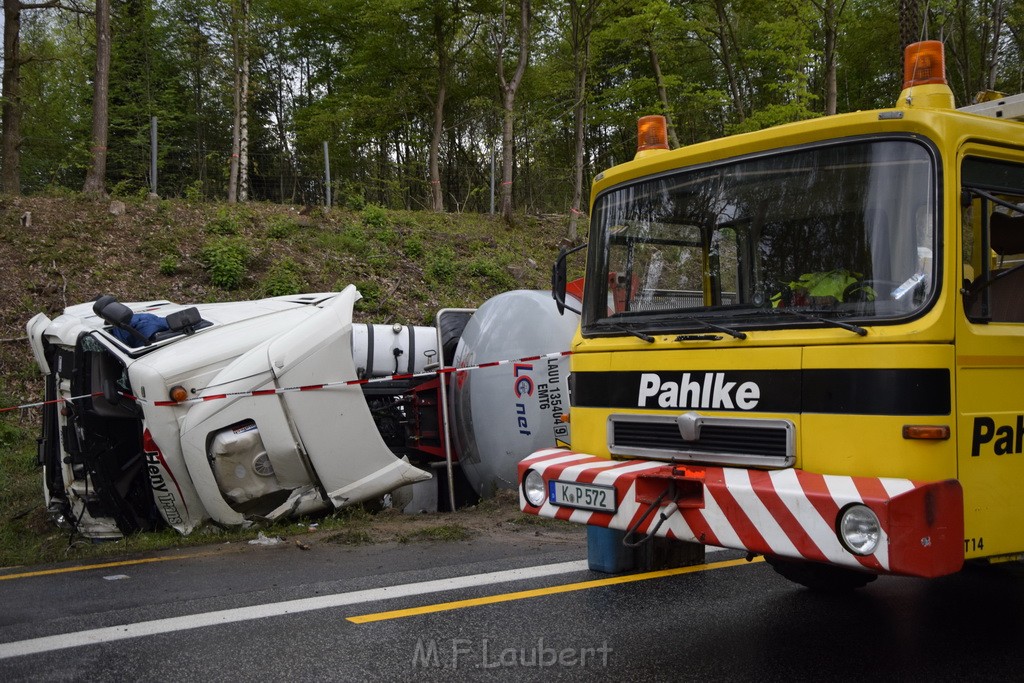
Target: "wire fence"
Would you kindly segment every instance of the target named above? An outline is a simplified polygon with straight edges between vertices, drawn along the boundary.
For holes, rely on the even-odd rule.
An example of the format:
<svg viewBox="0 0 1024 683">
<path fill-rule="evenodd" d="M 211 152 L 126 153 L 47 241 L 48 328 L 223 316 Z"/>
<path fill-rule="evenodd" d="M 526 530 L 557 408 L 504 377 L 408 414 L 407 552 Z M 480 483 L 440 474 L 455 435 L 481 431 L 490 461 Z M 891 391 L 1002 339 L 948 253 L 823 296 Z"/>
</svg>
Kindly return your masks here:
<svg viewBox="0 0 1024 683">
<path fill-rule="evenodd" d="M 222 198 L 227 196 L 231 155 L 229 151 L 211 150 L 194 147 L 157 146 L 155 170 L 148 142 L 119 142 L 108 150 L 106 173 L 109 190 L 116 195 L 154 192 L 163 197 Z M 255 151 L 248 154 L 248 197 L 253 200 L 294 204 L 324 204 L 326 198 L 323 160 L 280 153 Z M 56 138 L 24 137 L 21 146 L 21 190 L 29 194 L 59 189 L 80 190 L 91 158 L 86 145 Z"/>
<path fill-rule="evenodd" d="M 432 207 L 432 190 L 424 150 L 383 153 L 378 149 L 338 148 L 323 143 L 312 150 L 268 151 L 264 148 L 248 151 L 248 200 L 297 205 L 341 205 L 372 202 L 391 208 L 424 209 Z M 113 138 L 107 153 L 107 189 L 116 196 L 146 195 L 152 192 L 164 198 L 227 199 L 231 159 L 230 150 L 195 142 L 167 141 L 138 130 Z M 91 158 L 87 141 L 28 135 L 21 142 L 21 190 L 28 194 L 81 189 Z M 440 182 L 447 210 L 489 213 L 499 202 L 502 185 L 489 148 L 460 149 L 455 158 L 443 160 Z M 548 162 L 540 166 L 535 156 L 518 167 L 513 190 L 514 205 L 530 213 L 567 212 L 572 169 Z"/>
</svg>

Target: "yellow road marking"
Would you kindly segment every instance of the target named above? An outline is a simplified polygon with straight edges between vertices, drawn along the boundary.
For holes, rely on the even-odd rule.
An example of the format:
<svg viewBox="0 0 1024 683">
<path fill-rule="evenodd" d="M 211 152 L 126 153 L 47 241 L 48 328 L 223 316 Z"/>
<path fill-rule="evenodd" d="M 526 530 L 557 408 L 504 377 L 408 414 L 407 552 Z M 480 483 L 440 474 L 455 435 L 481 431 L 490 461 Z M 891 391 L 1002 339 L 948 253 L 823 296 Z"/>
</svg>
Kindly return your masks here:
<svg viewBox="0 0 1024 683">
<path fill-rule="evenodd" d="M 109 568 L 185 559 L 189 559 L 202 556 L 202 554 L 192 554 L 158 558 L 148 558 L 79 566 L 56 569 L 43 570 L 13 574 L 0 575 L 0 581 L 42 576 Z"/>
<path fill-rule="evenodd" d="M 412 608 L 348 617 L 348 621 L 358 624 L 401 618 L 464 608 L 557 594 L 606 586 L 615 585 L 736 566 L 749 563 L 746 559 L 733 560 L 643 573 L 611 577 L 608 578 L 482 597 L 435 604 Z M 763 561 L 763 557 L 756 557 L 751 562 Z"/>
</svg>

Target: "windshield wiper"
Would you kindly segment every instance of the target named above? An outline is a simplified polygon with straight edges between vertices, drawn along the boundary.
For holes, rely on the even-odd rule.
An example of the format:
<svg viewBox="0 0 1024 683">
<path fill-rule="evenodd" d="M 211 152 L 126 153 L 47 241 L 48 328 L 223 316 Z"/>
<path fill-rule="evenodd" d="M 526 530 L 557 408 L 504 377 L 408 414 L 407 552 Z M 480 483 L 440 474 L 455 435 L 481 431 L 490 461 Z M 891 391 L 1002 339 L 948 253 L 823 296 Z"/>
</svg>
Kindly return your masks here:
<svg viewBox="0 0 1024 683">
<path fill-rule="evenodd" d="M 652 344 L 655 340 L 653 336 L 644 333 L 630 328 L 628 326 L 617 323 L 605 323 L 605 326 L 619 330 Z"/>
<path fill-rule="evenodd" d="M 658 325 L 670 326 L 677 328 L 684 324 L 694 323 L 706 329 L 724 333 L 742 341 L 747 338 L 747 334 L 734 328 L 713 323 L 707 321 L 698 317 L 694 314 L 663 314 L 646 318 L 645 321 Z M 688 340 L 690 336 L 684 334 L 677 337 L 676 341 L 681 341 Z"/>
<path fill-rule="evenodd" d="M 689 317 L 684 319 L 688 322 L 694 322 L 706 329 L 722 332 L 740 340 L 746 340 L 747 334 L 732 328 L 708 322 L 699 318 Z M 683 341 L 688 335 L 680 335 L 675 341 Z"/>
<path fill-rule="evenodd" d="M 724 333 L 742 341 L 747 338 L 747 334 L 734 328 L 728 327 L 705 321 L 692 314 L 687 315 L 673 314 L 661 314 L 659 315 L 647 315 L 637 319 L 637 323 L 643 322 L 652 326 L 667 327 L 676 331 L 681 327 L 685 328 L 687 324 L 694 323 L 706 329 Z M 650 336 L 639 333 L 620 324 L 607 321 L 606 325 L 620 329 L 643 339 Z M 681 334 L 674 341 L 687 341 L 695 339 L 693 335 Z M 700 337 L 700 340 L 704 340 L 708 337 Z"/>
<path fill-rule="evenodd" d="M 764 309 L 774 315 L 788 315 L 821 323 L 848 330 L 862 336 L 867 335 L 867 329 L 858 325 L 834 319 L 803 311 L 794 310 L 789 308 L 775 308 L 771 309 Z"/>
</svg>

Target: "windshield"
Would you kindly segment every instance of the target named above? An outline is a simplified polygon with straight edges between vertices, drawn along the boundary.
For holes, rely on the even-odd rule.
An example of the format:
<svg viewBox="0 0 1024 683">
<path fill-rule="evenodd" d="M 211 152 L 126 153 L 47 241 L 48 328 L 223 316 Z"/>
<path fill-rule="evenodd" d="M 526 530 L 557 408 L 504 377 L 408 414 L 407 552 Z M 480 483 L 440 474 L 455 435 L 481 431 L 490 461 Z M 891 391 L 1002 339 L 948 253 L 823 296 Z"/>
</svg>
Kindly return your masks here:
<svg viewBox="0 0 1024 683">
<path fill-rule="evenodd" d="M 708 330 L 706 323 L 744 327 L 821 325 L 822 318 L 855 320 L 870 323 L 896 320 L 919 313 L 930 302 L 936 283 L 936 177 L 932 153 L 921 143 L 906 139 L 886 139 L 835 144 L 686 170 L 615 188 L 601 195 L 595 204 L 583 325 L 585 334 L 622 334 L 621 327 L 656 330 Z"/>
</svg>

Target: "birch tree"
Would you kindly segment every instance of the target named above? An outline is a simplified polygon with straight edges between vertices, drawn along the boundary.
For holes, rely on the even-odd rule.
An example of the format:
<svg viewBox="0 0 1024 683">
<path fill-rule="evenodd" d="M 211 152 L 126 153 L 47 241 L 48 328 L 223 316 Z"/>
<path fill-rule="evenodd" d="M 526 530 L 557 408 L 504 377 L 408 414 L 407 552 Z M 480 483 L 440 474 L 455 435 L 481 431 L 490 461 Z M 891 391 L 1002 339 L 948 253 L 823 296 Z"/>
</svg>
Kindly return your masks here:
<svg viewBox="0 0 1024 683">
<path fill-rule="evenodd" d="M 513 201 L 512 189 L 514 165 L 514 119 L 516 93 L 522 81 L 530 56 L 531 0 L 519 0 L 519 21 L 518 32 L 511 28 L 505 0 L 502 1 L 501 13 L 492 31 L 492 39 L 495 51 L 502 109 L 502 173 L 500 213 L 507 222 L 512 218 Z M 506 54 L 514 44 L 518 47 L 518 54 L 511 79 L 506 75 Z"/>
</svg>

